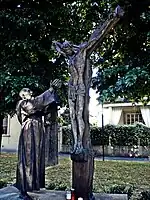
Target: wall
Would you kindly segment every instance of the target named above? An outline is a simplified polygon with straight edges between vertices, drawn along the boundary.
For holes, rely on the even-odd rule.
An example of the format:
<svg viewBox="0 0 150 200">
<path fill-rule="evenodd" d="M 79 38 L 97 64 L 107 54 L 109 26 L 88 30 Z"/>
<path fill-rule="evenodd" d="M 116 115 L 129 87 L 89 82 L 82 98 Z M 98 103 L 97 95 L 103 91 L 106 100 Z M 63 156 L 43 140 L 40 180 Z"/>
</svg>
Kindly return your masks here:
<svg viewBox="0 0 150 200">
<path fill-rule="evenodd" d="M 113 146 L 115 147 L 109 146 L 105 146 L 104 148 L 104 152 L 105 156 L 121 156 L 126 157 L 130 156 L 135 153 L 137 155 L 139 155 L 139 157 L 146 157 L 150 156 L 150 146 L 148 147 L 144 147 L 140 146 L 137 148 L 133 149 L 133 147 L 125 146 Z M 102 146 L 93 146 L 93 150 L 94 150 L 97 156 L 102 156 L 102 151 L 103 153 Z M 71 151 L 71 147 L 70 147 L 66 145 L 62 145 L 61 151 L 64 153 L 67 152 L 67 153 Z"/>
<path fill-rule="evenodd" d="M 14 115 L 11 119 L 9 115 L 8 118 L 8 129 L 6 137 L 5 135 L 3 135 L 2 140 L 2 151 L 6 151 L 4 150 L 11 151 L 16 151 L 17 149 L 19 136 L 20 134 L 21 127 L 17 119 L 16 115 Z"/>
</svg>

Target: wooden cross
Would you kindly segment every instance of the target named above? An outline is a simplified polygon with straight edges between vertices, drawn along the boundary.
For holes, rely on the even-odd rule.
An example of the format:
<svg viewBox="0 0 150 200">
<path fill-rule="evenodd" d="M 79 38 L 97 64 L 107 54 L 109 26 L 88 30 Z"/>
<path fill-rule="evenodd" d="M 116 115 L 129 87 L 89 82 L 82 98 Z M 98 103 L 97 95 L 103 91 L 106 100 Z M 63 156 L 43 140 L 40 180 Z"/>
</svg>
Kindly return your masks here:
<svg viewBox="0 0 150 200">
<path fill-rule="evenodd" d="M 90 137 L 89 116 L 89 91 L 91 83 L 92 75 L 92 69 L 90 63 L 90 55 L 98 48 L 112 28 L 113 28 L 124 14 L 123 10 L 118 5 L 115 10 L 102 25 L 100 24 L 92 34 L 88 41 L 79 45 L 74 45 L 67 41 L 61 44 L 61 43 L 54 41 L 53 43 L 55 46 L 57 51 L 65 56 L 69 61 L 70 80 L 69 83 L 68 99 L 70 111 L 71 122 L 74 139 L 74 143 L 73 152 L 71 153 L 72 165 L 72 185 L 75 190 L 77 197 L 83 197 L 84 200 L 92 199 L 92 187 L 94 168 L 94 156 L 93 151 L 91 145 Z"/>
</svg>

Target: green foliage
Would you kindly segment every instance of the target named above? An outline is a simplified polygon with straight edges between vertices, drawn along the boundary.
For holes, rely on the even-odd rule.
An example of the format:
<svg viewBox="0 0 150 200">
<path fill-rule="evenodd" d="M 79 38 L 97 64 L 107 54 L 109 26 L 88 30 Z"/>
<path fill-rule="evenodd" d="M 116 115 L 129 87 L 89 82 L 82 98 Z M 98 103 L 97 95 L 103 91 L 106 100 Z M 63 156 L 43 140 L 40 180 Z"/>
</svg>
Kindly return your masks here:
<svg viewBox="0 0 150 200">
<path fill-rule="evenodd" d="M 131 100 L 138 101 L 143 101 L 143 97 L 146 95 L 149 102 L 150 87 L 149 89 L 150 81 L 150 73 L 149 69 L 150 59 L 149 55 L 150 37 L 150 20 L 149 1 L 144 0 L 142 1 L 127 1 L 124 5 L 127 3 L 126 10 L 127 11 L 126 16 L 121 22 L 123 22 L 115 28 L 115 34 L 114 32 L 107 37 L 103 43 L 99 55 L 103 58 L 104 62 L 98 62 L 97 65 L 99 67 L 99 71 L 95 79 L 93 87 L 96 88 L 100 95 L 99 101 L 102 101 L 102 95 L 104 100 L 105 101 L 114 102 L 118 96 L 124 97 Z M 103 77 L 101 72 L 103 68 Z"/>
<path fill-rule="evenodd" d="M 108 145 L 110 141 L 110 145 L 113 146 L 132 146 L 136 145 L 145 146 L 150 146 L 150 129 L 147 127 L 141 124 L 136 123 L 138 124 L 134 125 L 121 125 L 123 126 L 106 125 L 104 128 L 104 132 L 102 132 L 102 128 L 100 127 L 94 127 L 96 126 L 91 127 L 90 136 L 91 134 L 91 141 L 92 145 L 102 145 L 104 141 L 104 145 Z M 63 144 L 66 145 L 72 144 L 72 135 L 71 128 L 66 127 L 64 128 L 63 129 Z M 103 137 L 104 134 L 104 139 Z M 140 145 L 139 143 L 140 140 Z"/>
<path fill-rule="evenodd" d="M 62 182 L 61 180 L 60 183 L 59 181 L 56 185 L 56 183 L 52 183 L 48 184 L 46 188 L 50 190 L 59 190 L 62 191 L 60 190 L 65 191 L 67 188 L 67 184 L 63 183 Z"/>
<path fill-rule="evenodd" d="M 5 114 L 14 112 L 15 106 L 18 99 L 18 92 L 24 87 L 29 87 L 38 94 L 49 87 L 49 81 L 55 78 L 59 78 L 64 82 L 68 80 L 68 74 L 66 61 L 62 56 L 58 56 L 55 51 L 51 48 L 52 40 L 62 41 L 65 39 L 77 44 L 87 39 L 89 31 L 94 28 L 93 22 L 100 20 L 107 16 L 109 9 L 106 3 L 96 0 L 97 5 L 94 5 L 92 0 L 85 1 L 68 1 L 60 0 L 58 8 L 58 1 L 54 2 L 45 0 L 41 1 L 36 0 L 34 1 L 25 1 L 21 0 L 17 1 L 7 1 L 1 0 L 0 21 L 0 35 L 1 39 L 0 44 L 0 75 L 1 73 L 0 82 L 0 95 L 2 96 L 0 110 L 1 114 Z M 65 95 L 60 92 L 61 97 L 63 102 L 67 96 L 65 91 Z"/>
<path fill-rule="evenodd" d="M 139 193 L 145 189 L 143 188 L 148 188 L 150 179 L 149 178 L 150 174 L 148 173 L 149 171 L 149 163 L 143 163 L 145 162 L 139 163 L 139 162 L 107 161 L 104 162 L 100 161 L 95 161 L 95 172 L 93 188 L 93 192 L 109 193 L 128 194 L 129 199 L 132 195 L 134 191 L 134 193 Z M 66 159 L 66 158 L 63 159 L 61 158 L 58 166 L 51 166 L 53 167 L 47 169 L 46 171 L 46 175 L 47 185 L 48 189 L 52 189 L 56 190 L 60 187 L 61 190 L 62 186 L 66 189 L 71 187 L 71 169 L 70 167 L 71 163 L 70 159 Z"/>
<path fill-rule="evenodd" d="M 149 177 L 149 173 L 145 173 L 148 169 L 148 172 L 149 172 L 149 163 L 130 162 L 108 161 L 103 162 L 101 161 L 95 161 L 95 172 L 93 188 L 93 192 L 109 193 L 128 194 L 129 199 L 130 198 L 134 192 L 138 193 L 144 190 L 144 188 L 150 187 L 149 186 L 149 181 L 150 181 Z M 71 161 L 68 159 L 63 159 L 61 158 L 58 166 L 55 166 L 50 168 L 46 170 L 46 173 L 47 187 L 51 189 L 55 189 L 61 187 L 58 185 L 63 185 L 65 189 L 71 187 L 70 176 L 71 178 L 71 167 L 70 169 Z"/>
<path fill-rule="evenodd" d="M 102 133 L 102 128 L 99 128 L 94 126 L 92 127 L 91 128 L 90 132 L 92 145 L 102 145 L 103 143 L 103 141 L 105 145 L 109 145 L 109 137 L 108 133 L 106 129 L 104 129 L 104 133 Z M 103 137 L 104 134 L 104 139 Z"/>
<path fill-rule="evenodd" d="M 7 186 L 7 181 L 5 180 L 0 180 L 0 189 Z"/>
<path fill-rule="evenodd" d="M 1 185 L 0 187 L 5 186 L 6 186 L 6 183 L 10 183 L 9 184 L 13 182 L 15 180 L 16 174 L 17 159 L 16 154 L 11 154 L 1 153 L 0 158 L 0 181 L 1 181 L 0 185 Z"/>
<path fill-rule="evenodd" d="M 109 188 L 107 188 L 109 189 L 105 191 L 106 193 L 115 194 L 127 194 L 128 195 L 128 199 L 131 199 L 132 193 L 133 195 L 133 190 L 136 189 L 132 186 L 134 185 L 115 185 L 113 186 Z"/>
<path fill-rule="evenodd" d="M 139 196 L 138 200 L 150 200 L 150 191 L 143 191 L 142 193 L 141 191 L 140 198 Z"/>
<path fill-rule="evenodd" d="M 64 41 L 64 39 L 71 41 L 76 44 L 78 44 L 88 39 L 90 33 L 100 21 L 104 21 L 108 17 L 108 13 L 114 9 L 119 4 L 124 7 L 127 14 L 121 30 L 118 26 L 115 34 L 114 30 L 103 43 L 101 47 L 102 51 L 96 53 L 101 54 L 105 54 L 104 58 L 111 58 L 119 64 L 120 60 L 124 60 L 128 50 L 126 44 L 131 44 L 129 50 L 133 50 L 132 36 L 135 36 L 136 28 L 138 25 L 139 15 L 143 10 L 143 6 L 140 6 L 140 9 L 135 9 L 136 2 L 132 0 L 125 1 L 121 0 L 103 1 L 99 0 L 77 1 L 67 1 L 63 0 L 54 2 L 45 0 L 41 1 L 37 0 L 33 1 L 25 0 L 27 1 L 19 0 L 15 1 L 11 0 L 7 1 L 3 0 L 1 2 L 0 19 L 0 35 L 1 39 L 0 44 L 0 72 L 1 76 L 0 83 L 0 94 L 2 97 L 2 103 L 0 109 L 0 113 L 5 114 L 10 113 L 14 111 L 16 102 L 18 99 L 18 93 L 23 86 L 29 87 L 38 94 L 49 87 L 49 80 L 56 78 L 59 78 L 63 81 L 68 80 L 68 74 L 66 61 L 62 56 L 58 56 L 55 51 L 51 48 L 52 40 Z M 141 18 L 144 22 L 142 23 L 148 23 L 147 18 L 147 14 L 144 13 Z M 112 46 L 110 40 L 116 50 L 113 56 L 112 54 Z M 62 101 L 64 101 L 66 96 L 66 89 L 63 96 L 61 92 Z M 128 24 L 132 20 L 135 21 L 135 27 Z M 144 39 L 136 37 L 139 39 L 133 41 L 138 41 L 142 43 Z M 145 39 L 144 31 L 144 27 L 141 34 Z M 95 58 L 92 63 L 96 66 Z M 112 58 L 116 55 L 118 55 L 116 59 Z M 146 58 L 144 53 L 142 59 Z M 136 10 L 136 14 L 132 11 Z M 121 46 L 125 46 L 123 50 Z M 113 80 L 112 75 L 110 80 Z M 129 31 L 126 30 L 130 27 Z M 108 66 L 112 66 L 109 63 Z"/>
<path fill-rule="evenodd" d="M 63 113 L 60 114 L 59 120 L 61 125 L 63 126 L 67 126 L 71 124 L 70 115 L 70 113 L 69 108 L 66 108 Z"/>
<path fill-rule="evenodd" d="M 140 140 L 140 145 L 143 146 L 149 146 L 150 144 L 150 129 L 148 127 L 144 126 L 141 124 L 139 124 L 137 123 L 135 131 L 135 133 Z"/>
<path fill-rule="evenodd" d="M 138 139 L 137 135 L 138 133 L 138 129 L 134 126 L 116 126 L 113 131 L 110 136 L 111 138 L 111 145 L 114 146 L 129 146 L 138 145 Z"/>
<path fill-rule="evenodd" d="M 73 141 L 73 136 L 72 132 L 71 127 L 66 126 L 68 127 L 63 127 L 62 132 L 62 144 L 67 145 L 71 144 Z"/>
<path fill-rule="evenodd" d="M 0 34 L 1 38 L 0 45 L 1 52 L 0 53 L 0 75 L 1 73 L 0 82 L 0 91 L 2 98 L 2 103 L 0 107 L 0 111 L 5 114 L 13 112 L 15 108 L 16 102 L 18 99 L 18 92 L 24 87 L 30 87 L 37 95 L 44 90 L 48 89 L 50 80 L 55 78 L 59 78 L 63 81 L 66 81 L 68 74 L 66 69 L 67 65 L 63 57 L 58 57 L 55 52 L 51 48 L 51 44 L 53 39 L 61 40 L 62 37 L 67 36 L 66 32 L 58 29 L 61 27 L 65 30 L 68 26 L 66 16 L 71 10 L 62 4 L 63 2 L 59 3 L 59 11 L 57 5 L 47 1 L 46 0 L 41 2 L 35 1 L 19 1 L 9 1 L 1 2 L 0 21 L 1 24 L 0 29 Z M 62 97 L 67 95 L 59 95 Z M 68 15 L 68 20 L 70 17 Z"/>
<path fill-rule="evenodd" d="M 107 161 L 104 162 L 100 161 L 95 161 L 95 172 L 93 188 L 93 192 L 124 193 L 128 193 L 126 194 L 130 195 L 134 189 L 134 193 L 139 194 L 142 192 L 144 198 L 144 191 L 149 191 L 150 179 L 150 162 L 141 162 Z M 55 166 L 51 166 L 51 167 L 46 169 L 46 188 L 53 190 L 64 190 L 71 187 L 71 160 L 67 158 L 63 158 L 61 157 L 59 161 L 59 165 Z M 15 175 L 17 158 L 15 154 L 11 155 L 7 154 L 2 154 L 0 161 L 0 180 L 2 181 L 2 185 L 4 185 L 3 182 L 8 183 L 12 183 L 15 178 Z M 145 197 L 149 197 L 147 192 L 145 192 Z M 136 195 L 137 198 L 132 198 L 137 200 L 139 195 Z"/>
</svg>

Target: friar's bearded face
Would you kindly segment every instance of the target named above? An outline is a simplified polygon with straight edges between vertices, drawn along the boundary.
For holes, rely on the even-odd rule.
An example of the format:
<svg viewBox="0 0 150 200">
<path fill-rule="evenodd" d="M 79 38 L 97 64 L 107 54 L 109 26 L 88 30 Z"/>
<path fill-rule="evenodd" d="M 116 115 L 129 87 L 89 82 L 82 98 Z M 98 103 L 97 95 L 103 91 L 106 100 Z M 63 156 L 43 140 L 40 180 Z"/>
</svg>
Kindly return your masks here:
<svg viewBox="0 0 150 200">
<path fill-rule="evenodd" d="M 20 92 L 20 94 L 19 94 L 22 99 L 27 99 L 28 100 L 32 99 L 33 92 L 28 88 L 23 88 Z"/>
</svg>

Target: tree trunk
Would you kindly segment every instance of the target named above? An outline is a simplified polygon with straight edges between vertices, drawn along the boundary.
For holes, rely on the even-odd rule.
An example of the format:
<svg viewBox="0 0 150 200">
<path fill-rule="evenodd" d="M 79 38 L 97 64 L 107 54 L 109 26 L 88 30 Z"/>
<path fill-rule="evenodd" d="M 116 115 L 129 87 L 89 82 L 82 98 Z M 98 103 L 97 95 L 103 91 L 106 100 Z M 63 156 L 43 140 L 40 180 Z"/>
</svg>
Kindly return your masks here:
<svg viewBox="0 0 150 200">
<path fill-rule="evenodd" d="M 0 154 L 1 152 L 1 147 L 2 141 L 3 127 L 3 119 L 4 117 L 0 115 Z"/>
<path fill-rule="evenodd" d="M 49 114 L 50 116 L 49 121 L 50 122 L 45 125 L 45 164 L 46 166 L 50 166 L 58 164 L 58 131 L 57 114 L 57 105 L 52 105 L 50 109 L 50 113 Z"/>
</svg>

